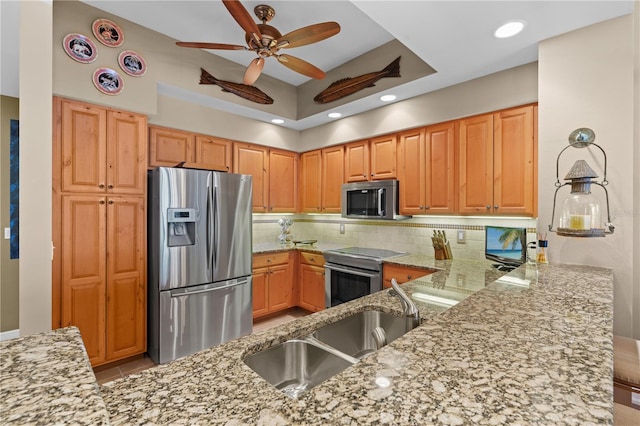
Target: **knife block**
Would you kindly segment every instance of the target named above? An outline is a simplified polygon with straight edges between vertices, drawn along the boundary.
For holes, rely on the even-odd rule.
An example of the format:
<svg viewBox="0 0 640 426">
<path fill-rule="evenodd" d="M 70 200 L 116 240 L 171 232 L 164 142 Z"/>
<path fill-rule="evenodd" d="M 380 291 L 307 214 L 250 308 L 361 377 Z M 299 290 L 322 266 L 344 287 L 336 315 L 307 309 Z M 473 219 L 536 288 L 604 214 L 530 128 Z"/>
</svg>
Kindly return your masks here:
<svg viewBox="0 0 640 426">
<path fill-rule="evenodd" d="M 446 254 L 444 248 L 440 247 L 434 247 L 434 255 L 436 260 L 445 260 L 446 258 Z"/>
</svg>

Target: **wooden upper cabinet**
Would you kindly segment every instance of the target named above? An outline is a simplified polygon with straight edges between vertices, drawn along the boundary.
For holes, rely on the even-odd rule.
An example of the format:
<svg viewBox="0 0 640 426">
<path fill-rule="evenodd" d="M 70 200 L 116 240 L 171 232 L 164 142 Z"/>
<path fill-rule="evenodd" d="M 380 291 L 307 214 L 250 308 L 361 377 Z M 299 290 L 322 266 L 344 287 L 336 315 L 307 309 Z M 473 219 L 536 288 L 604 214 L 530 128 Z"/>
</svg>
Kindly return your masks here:
<svg viewBox="0 0 640 426">
<path fill-rule="evenodd" d="M 234 143 L 234 165 L 233 169 L 235 173 L 252 175 L 253 189 L 253 212 L 267 212 L 268 206 L 268 148 L 257 145 L 242 143 Z"/>
<path fill-rule="evenodd" d="M 146 186 L 147 152 L 147 126 L 146 117 L 126 112 L 116 111 L 107 111 L 107 133 L 108 137 L 107 150 L 107 192 L 122 194 L 144 194 Z"/>
<path fill-rule="evenodd" d="M 178 130 L 153 126 L 149 126 L 149 168 L 160 167 L 174 167 L 183 162 L 194 162 L 194 150 L 195 138 L 194 134 Z"/>
<path fill-rule="evenodd" d="M 425 187 L 426 191 L 425 200 L 425 214 L 450 214 L 456 212 L 455 199 L 456 192 L 455 179 L 455 122 L 450 122 L 430 126 L 425 129 Z"/>
<path fill-rule="evenodd" d="M 233 143 L 228 140 L 200 135 L 195 136 L 195 153 L 193 161 L 201 168 L 229 172 L 231 171 L 232 163 Z"/>
<path fill-rule="evenodd" d="M 323 213 L 341 213 L 341 189 L 344 182 L 344 147 L 341 145 L 322 149 L 322 169 L 321 178 L 322 198 L 321 207 Z"/>
<path fill-rule="evenodd" d="M 353 142 L 345 145 L 345 161 L 344 165 L 345 169 L 345 178 L 346 182 L 350 182 L 365 181 L 369 180 L 370 171 L 369 158 L 369 144 L 368 139 L 364 141 Z"/>
<path fill-rule="evenodd" d="M 393 179 L 397 178 L 396 167 L 396 163 L 397 155 L 396 151 L 397 147 L 397 135 L 393 134 L 371 139 L 370 144 L 370 180 Z"/>
<path fill-rule="evenodd" d="M 303 153 L 300 156 L 300 211 L 303 212 L 320 213 L 322 210 L 322 180 L 323 176 L 322 159 L 322 150 L 316 150 Z"/>
<path fill-rule="evenodd" d="M 533 106 L 525 106 L 495 113 L 493 118 L 494 130 L 494 154 L 493 175 L 494 197 L 494 213 L 503 214 L 510 214 L 533 215 L 535 210 L 534 183 L 535 169 L 534 158 L 535 154 L 534 135 L 534 113 Z"/>
<path fill-rule="evenodd" d="M 424 129 L 414 129 L 400 134 L 399 139 L 398 159 L 399 187 L 400 195 L 399 204 L 400 214 L 406 215 L 425 214 L 426 181 L 425 174 L 425 164 L 426 158 L 424 137 L 425 139 L 425 133 Z"/>
<path fill-rule="evenodd" d="M 274 149 L 269 149 L 269 203 L 268 212 L 297 212 L 297 198 L 298 154 L 294 152 Z"/>
<path fill-rule="evenodd" d="M 459 201 L 458 209 L 460 213 L 475 214 L 484 214 L 491 213 L 493 209 L 493 114 L 487 114 L 459 120 L 459 139 L 458 143 L 459 149 L 458 173 L 459 181 Z"/>
<path fill-rule="evenodd" d="M 106 173 L 107 163 L 106 159 L 107 133 L 107 113 L 105 109 L 92 105 L 56 98 L 57 108 L 60 115 L 55 119 L 60 123 L 59 136 L 61 142 L 59 149 L 61 163 L 60 185 L 62 191 L 100 193 L 106 191 Z"/>
</svg>

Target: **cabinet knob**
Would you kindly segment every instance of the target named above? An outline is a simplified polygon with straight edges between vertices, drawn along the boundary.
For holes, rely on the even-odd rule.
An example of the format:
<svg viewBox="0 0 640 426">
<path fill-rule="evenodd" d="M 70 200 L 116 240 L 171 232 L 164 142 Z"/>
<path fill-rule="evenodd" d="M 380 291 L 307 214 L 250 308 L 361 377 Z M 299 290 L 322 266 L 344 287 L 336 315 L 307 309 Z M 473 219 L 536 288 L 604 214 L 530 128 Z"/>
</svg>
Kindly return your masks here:
<svg viewBox="0 0 640 426">
<path fill-rule="evenodd" d="M 486 209 L 489 210 L 491 209 L 491 206 L 490 205 L 486 205 Z"/>
<path fill-rule="evenodd" d="M 315 259 L 313 258 L 308 259 L 312 262 L 315 262 Z"/>
<path fill-rule="evenodd" d="M 106 187 L 109 189 L 113 189 L 114 186 L 111 184 L 110 184 Z"/>
<path fill-rule="evenodd" d="M 371 176 L 372 177 L 375 175 L 372 173 Z"/>
<path fill-rule="evenodd" d="M 425 209 L 429 209 L 431 207 L 427 205 L 426 204 Z"/>
<path fill-rule="evenodd" d="M 366 178 L 366 174 L 361 175 Z"/>
<path fill-rule="evenodd" d="M 494 209 L 497 209 L 495 210 L 499 209 L 499 206 L 498 205 L 494 205 Z"/>
<path fill-rule="evenodd" d="M 105 185 L 104 184 L 100 184 L 97 186 L 101 189 L 104 189 L 105 187 Z"/>
<path fill-rule="evenodd" d="M 267 259 L 267 263 L 271 263 L 271 259 Z"/>
<path fill-rule="evenodd" d="M 420 205 L 419 208 L 420 210 L 424 209 L 424 206 Z"/>
<path fill-rule="evenodd" d="M 100 200 L 99 203 L 99 204 L 104 205 L 105 203 L 105 201 L 104 200 Z"/>
<path fill-rule="evenodd" d="M 114 204 L 114 201 L 113 200 L 109 200 L 108 203 L 108 204 L 112 205 L 110 204 Z"/>
<path fill-rule="evenodd" d="M 407 279 L 410 279 L 408 280 L 412 279 L 412 276 L 411 275 L 407 275 Z"/>
</svg>

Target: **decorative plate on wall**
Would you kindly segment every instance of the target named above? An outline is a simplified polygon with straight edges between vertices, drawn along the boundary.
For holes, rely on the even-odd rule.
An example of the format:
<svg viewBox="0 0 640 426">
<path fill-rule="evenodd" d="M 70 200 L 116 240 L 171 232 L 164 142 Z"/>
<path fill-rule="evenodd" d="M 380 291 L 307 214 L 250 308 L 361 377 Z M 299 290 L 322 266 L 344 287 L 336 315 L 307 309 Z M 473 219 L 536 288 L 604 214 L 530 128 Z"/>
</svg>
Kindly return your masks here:
<svg viewBox="0 0 640 426">
<path fill-rule="evenodd" d="M 76 33 L 66 35 L 63 39 L 63 47 L 66 53 L 73 59 L 82 63 L 92 63 L 97 57 L 97 49 L 94 43 L 84 35 Z"/>
<path fill-rule="evenodd" d="M 129 50 L 125 50 L 119 54 L 118 58 L 118 62 L 122 70 L 128 75 L 136 77 L 144 75 L 146 72 L 147 68 L 145 60 L 137 53 L 133 51 Z"/>
<path fill-rule="evenodd" d="M 92 23 L 92 30 L 94 35 L 100 43 L 110 47 L 119 47 L 124 41 L 124 35 L 119 26 L 112 21 L 107 19 L 98 19 Z"/>
<path fill-rule="evenodd" d="M 97 89 L 101 92 L 108 95 L 116 95 L 120 93 L 123 89 L 124 83 L 119 74 L 115 71 L 111 69 L 107 68 L 98 68 L 93 74 L 93 82 Z"/>
</svg>

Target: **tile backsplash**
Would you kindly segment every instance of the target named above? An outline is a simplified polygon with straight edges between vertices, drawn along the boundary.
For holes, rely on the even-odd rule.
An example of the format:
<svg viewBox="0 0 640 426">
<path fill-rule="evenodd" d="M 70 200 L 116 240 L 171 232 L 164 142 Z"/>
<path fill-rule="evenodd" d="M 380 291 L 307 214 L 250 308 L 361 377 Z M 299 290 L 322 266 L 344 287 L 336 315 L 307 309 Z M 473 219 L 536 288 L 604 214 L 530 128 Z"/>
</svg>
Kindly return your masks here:
<svg viewBox="0 0 640 426">
<path fill-rule="evenodd" d="M 536 241 L 537 220 L 529 218 L 487 217 L 468 217 L 454 216 L 420 217 L 399 221 L 385 221 L 345 219 L 338 215 L 286 215 L 294 221 L 290 229 L 293 240 L 314 239 L 326 243 L 375 248 L 382 248 L 413 253 L 421 253 L 430 255 L 434 253 L 431 239 L 434 229 L 443 230 L 450 242 L 453 257 L 479 260 L 484 259 L 484 225 L 527 227 L 527 242 Z M 253 244 L 276 242 L 280 229 L 278 222 L 281 216 L 253 214 Z M 464 230 L 464 243 L 457 243 L 458 230 Z M 344 234 L 340 234 L 340 225 L 344 225 Z"/>
</svg>

